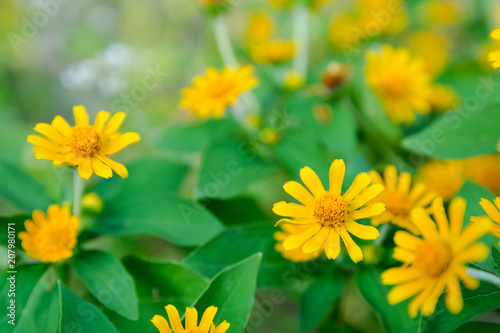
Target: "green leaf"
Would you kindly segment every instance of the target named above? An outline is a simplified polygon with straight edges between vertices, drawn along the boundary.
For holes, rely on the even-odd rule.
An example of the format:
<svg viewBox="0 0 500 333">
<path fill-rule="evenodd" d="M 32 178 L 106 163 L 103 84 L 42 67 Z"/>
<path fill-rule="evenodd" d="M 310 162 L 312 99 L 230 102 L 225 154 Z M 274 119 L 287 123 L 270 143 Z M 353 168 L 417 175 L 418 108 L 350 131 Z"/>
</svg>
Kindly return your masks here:
<svg viewBox="0 0 500 333">
<path fill-rule="evenodd" d="M 58 281 L 60 301 L 60 322 L 59 331 L 62 333 L 85 332 L 95 332 L 118 333 L 117 329 L 113 325 L 96 307 L 91 304 L 86 302 L 73 293 L 60 281 Z"/>
<path fill-rule="evenodd" d="M 489 333 L 496 333 L 500 332 L 500 324 L 496 323 L 484 322 L 469 322 L 452 331 L 454 333 L 468 333 L 472 332 Z"/>
<path fill-rule="evenodd" d="M 344 286 L 344 282 L 341 275 L 337 274 L 329 277 L 324 277 L 311 284 L 301 297 L 300 306 L 300 327 L 302 332 L 308 332 L 319 326 L 327 314 L 330 307 L 340 296 L 342 294 Z"/>
<path fill-rule="evenodd" d="M 475 290 L 462 289 L 464 305 L 463 310 L 458 314 L 451 314 L 446 308 L 442 296 L 432 317 L 422 322 L 422 332 L 427 333 L 445 333 L 449 332 L 479 315 L 489 311 L 498 309 L 500 302 L 500 290 L 498 287 L 483 281 L 482 280 L 479 288 Z"/>
<path fill-rule="evenodd" d="M 499 104 L 491 105 L 477 111 L 472 111 L 461 108 L 445 115 L 420 132 L 404 139 L 403 146 L 412 151 L 440 159 L 458 159 L 465 158 L 493 153 L 497 151 L 497 145 L 500 140 L 500 133 L 497 125 L 500 121 Z"/>
<path fill-rule="evenodd" d="M 390 305 L 387 300 L 387 294 L 390 288 L 389 286 L 383 285 L 380 277 L 381 271 L 374 268 L 364 268 L 358 272 L 357 279 L 358 286 L 363 296 L 378 313 L 380 316 L 386 330 L 391 333 L 409 332 L 408 333 L 417 331 L 418 322 L 414 319 L 410 318 L 408 314 L 408 302 L 405 302 L 394 305 Z"/>
<path fill-rule="evenodd" d="M 159 237 L 181 246 L 196 246 L 206 242 L 224 229 L 222 224 L 202 206 L 193 202 L 170 195 L 159 196 L 154 194 L 135 197 L 133 192 L 126 199 L 122 198 L 120 202 L 107 203 L 101 216 L 91 226 L 92 231 L 103 234 L 122 235 L 135 235 L 139 234 Z"/>
<path fill-rule="evenodd" d="M 252 149 L 245 141 L 234 139 L 226 139 L 223 141 L 215 141 L 203 151 L 202 159 L 198 177 L 197 187 L 194 194 L 198 198 L 213 198 L 226 199 L 234 197 L 245 192 L 248 186 L 268 175 L 274 170 L 274 167 L 264 162 Z"/>
<path fill-rule="evenodd" d="M 489 190 L 474 183 L 470 180 L 466 181 L 457 195 L 464 198 L 467 202 L 467 206 L 464 221 L 464 229 L 470 222 L 470 218 L 473 216 L 486 216 L 486 214 L 479 203 L 482 197 L 488 200 L 493 200 L 495 197 Z M 500 274 L 500 270 L 492 255 L 491 255 L 481 262 L 474 262 L 473 265 L 484 270 L 497 274 Z M 498 239 L 489 233 L 478 240 L 480 242 L 484 243 L 490 248 L 498 243 Z"/>
<path fill-rule="evenodd" d="M 245 327 L 251 312 L 254 302 L 257 275 L 262 255 L 256 254 L 248 258 L 224 269 L 212 280 L 207 288 L 200 296 L 193 306 L 201 313 L 211 306 L 216 306 L 218 310 L 213 322 L 216 326 L 226 320 L 231 324 L 230 328 L 231 332 L 242 333 Z"/>
<path fill-rule="evenodd" d="M 25 332 L 38 333 L 53 333 L 57 332 L 59 317 L 58 308 L 59 310 L 59 294 L 58 289 L 56 286 L 56 275 L 53 268 L 49 268 L 34 286 L 28 299 L 22 310 L 22 315 L 15 327 L 14 333 L 21 333 Z"/>
<path fill-rule="evenodd" d="M 24 222 L 29 219 L 31 219 L 31 215 L 15 215 L 17 216 L 5 217 L 0 217 L 0 245 L 7 246 L 9 243 L 9 231 L 13 231 L 9 227 L 14 229 L 15 238 L 10 239 L 16 239 L 14 244 L 19 250 L 21 247 L 21 241 L 18 237 L 18 233 L 25 230 Z M 9 223 L 14 223 L 14 225 L 9 225 Z"/>
<path fill-rule="evenodd" d="M 38 209 L 45 210 L 52 202 L 48 196 L 44 187 L 35 179 L 30 175 L 17 167 L 4 161 L 0 161 L 0 174 L 2 178 L 0 182 L 0 197 L 12 205 L 21 212 L 27 214 L 31 214 L 33 210 Z"/>
<path fill-rule="evenodd" d="M 283 258 L 274 248 L 276 242 L 273 237 L 273 233 L 278 230 L 271 226 L 253 225 L 229 229 L 194 251 L 182 261 L 185 265 L 207 277 L 211 278 L 226 267 L 258 252 L 262 253 L 262 262 L 259 274 L 258 281 L 259 286 L 272 286 L 283 285 L 284 281 L 283 276 L 294 266 L 291 262 Z"/>
<path fill-rule="evenodd" d="M 89 290 L 102 304 L 127 318 L 134 320 L 138 319 L 138 303 L 136 294 L 134 281 L 130 275 L 121 264 L 120 260 L 113 255 L 109 253 L 98 251 L 84 251 L 72 259 L 72 266 L 75 270 L 82 281 Z"/>
</svg>

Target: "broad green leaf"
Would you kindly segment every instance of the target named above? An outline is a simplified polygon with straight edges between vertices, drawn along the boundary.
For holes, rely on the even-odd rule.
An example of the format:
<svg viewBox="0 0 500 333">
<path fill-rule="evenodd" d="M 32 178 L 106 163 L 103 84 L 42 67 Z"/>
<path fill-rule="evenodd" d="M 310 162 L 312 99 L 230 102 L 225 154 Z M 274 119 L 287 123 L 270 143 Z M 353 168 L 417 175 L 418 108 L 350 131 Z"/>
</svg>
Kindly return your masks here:
<svg viewBox="0 0 500 333">
<path fill-rule="evenodd" d="M 244 141 L 233 139 L 227 139 L 223 141 L 215 141 L 203 151 L 201 165 L 199 170 L 197 187 L 194 194 L 198 198 L 211 198 L 228 199 L 244 193 L 248 186 L 268 175 L 274 170 L 274 167 L 264 162 L 252 148 Z"/>
<path fill-rule="evenodd" d="M 207 209 L 200 205 L 188 200 L 169 195 L 159 196 L 155 194 L 134 197 L 134 193 L 130 193 L 129 197 L 118 202 L 107 203 L 102 214 L 91 226 L 92 231 L 103 234 L 122 235 L 132 235 L 139 234 L 160 237 L 181 246 L 195 246 L 204 243 L 222 231 L 224 227 Z"/>
<path fill-rule="evenodd" d="M 500 250 L 494 244 L 492 247 L 492 253 L 495 263 L 496 263 L 496 267 L 499 268 L 500 266 Z"/>
<path fill-rule="evenodd" d="M 383 285 L 380 276 L 383 271 L 372 268 L 364 268 L 358 272 L 357 279 L 358 287 L 363 296 L 378 313 L 380 316 L 386 330 L 390 333 L 394 333 L 409 332 L 407 333 L 417 332 L 418 321 L 409 317 L 408 312 L 408 302 L 405 302 L 394 305 L 390 305 L 387 300 L 387 294 L 391 287 L 389 286 Z"/>
<path fill-rule="evenodd" d="M 486 214 L 479 203 L 482 197 L 489 200 L 496 198 L 489 190 L 470 181 L 466 181 L 457 195 L 467 200 L 467 206 L 464 221 L 464 229 L 470 222 L 471 216 L 486 216 Z M 483 262 L 474 262 L 474 265 L 482 269 L 498 274 L 500 274 L 500 269 L 496 263 L 491 253 Z M 490 248 L 498 243 L 498 239 L 492 235 L 488 234 L 477 240 L 480 242 L 484 243 Z"/>
<path fill-rule="evenodd" d="M 18 233 L 25 230 L 24 222 L 29 219 L 31 219 L 31 215 L 15 215 L 17 216 L 5 217 L 0 217 L 0 245 L 7 246 L 9 243 L 9 239 L 14 239 L 15 243 L 10 242 L 18 249 L 21 249 L 21 241 L 18 237 Z M 15 238 L 9 238 L 9 231 L 14 231 Z M 14 223 L 14 225 L 9 225 L 9 223 Z"/>
<path fill-rule="evenodd" d="M 36 209 L 45 210 L 52 202 L 48 196 L 44 187 L 35 179 L 30 175 L 16 166 L 2 161 L 0 161 L 0 197 L 12 205 L 21 212 L 26 214 L 30 214 Z"/>
<path fill-rule="evenodd" d="M 484 322 L 469 322 L 452 331 L 452 333 L 468 333 L 472 332 L 489 333 L 496 333 L 500 332 L 500 324 L 498 323 Z"/>
<path fill-rule="evenodd" d="M 21 333 L 25 332 L 38 333 L 53 333 L 57 332 L 59 320 L 59 292 L 56 283 L 56 274 L 53 268 L 49 268 L 34 286 L 30 295 L 26 303 L 22 309 L 22 315 L 15 327 L 14 333 Z"/>
<path fill-rule="evenodd" d="M 479 288 L 475 290 L 470 290 L 462 288 L 464 306 L 462 311 L 458 314 L 452 314 L 446 309 L 442 296 L 432 317 L 422 322 L 421 332 L 426 333 L 445 333 L 449 332 L 479 315 L 499 308 L 500 300 L 500 289 L 497 287 L 481 280 L 481 284 Z"/>
<path fill-rule="evenodd" d="M 262 209 L 256 201 L 248 197 L 238 197 L 230 200 L 211 200 L 207 201 L 205 206 L 222 222 L 227 226 L 248 224 L 266 220 L 267 216 L 262 210 Z"/>
<path fill-rule="evenodd" d="M 138 312 L 137 299 L 134 281 L 130 275 L 121 264 L 120 260 L 110 253 L 99 251 L 84 251 L 72 259 L 72 266 L 89 291 L 105 306 L 115 311 L 119 314 L 127 318 L 134 320 L 138 319 Z"/>
<path fill-rule="evenodd" d="M 211 278 L 226 267 L 239 261 L 253 254 L 260 252 L 262 253 L 262 261 L 258 279 L 259 286 L 267 286 L 284 285 L 284 274 L 293 267 L 291 262 L 283 258 L 274 248 L 276 242 L 273 237 L 273 233 L 278 230 L 271 226 L 259 225 L 251 225 L 229 229 L 194 251 L 182 261 L 185 265 L 209 278 Z"/>
<path fill-rule="evenodd" d="M 343 275 L 337 274 L 329 277 L 324 277 L 319 279 L 309 286 L 302 296 L 300 302 L 300 326 L 302 332 L 308 332 L 319 326 L 327 314 L 330 307 L 341 295 L 344 287 Z"/>
<path fill-rule="evenodd" d="M 203 313 L 208 307 L 213 306 L 219 308 L 213 322 L 217 326 L 225 320 L 231 324 L 230 331 L 236 333 L 242 333 L 245 327 L 251 312 L 254 302 L 257 276 L 262 255 L 260 254 L 255 254 L 250 257 L 233 265 L 227 267 L 217 275 L 214 278 L 206 289 L 193 305 L 199 313 Z"/>
<path fill-rule="evenodd" d="M 113 325 L 96 307 L 80 298 L 72 292 L 60 281 L 58 281 L 59 286 L 60 308 L 60 316 L 59 331 L 62 333 L 87 332 L 95 332 L 118 333 L 117 329 Z"/>
<path fill-rule="evenodd" d="M 500 140 L 500 132 L 497 125 L 500 121 L 500 105 L 495 104 L 476 111 L 466 110 L 461 106 L 454 111 L 445 115 L 420 132 L 404 139 L 403 146 L 412 151 L 440 159 L 458 159 L 494 153 L 497 151 L 497 145 Z"/>
</svg>

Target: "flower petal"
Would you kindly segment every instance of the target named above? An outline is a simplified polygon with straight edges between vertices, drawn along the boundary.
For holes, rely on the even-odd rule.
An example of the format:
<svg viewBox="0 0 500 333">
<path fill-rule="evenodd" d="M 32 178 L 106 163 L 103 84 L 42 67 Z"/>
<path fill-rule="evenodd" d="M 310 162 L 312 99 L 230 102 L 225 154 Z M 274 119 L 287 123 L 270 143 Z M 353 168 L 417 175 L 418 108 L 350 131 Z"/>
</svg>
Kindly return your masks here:
<svg viewBox="0 0 500 333">
<path fill-rule="evenodd" d="M 463 301 L 461 289 L 457 277 L 453 275 L 448 278 L 446 289 L 445 298 L 446 307 L 451 313 L 456 314 L 460 313 L 463 308 Z"/>
<path fill-rule="evenodd" d="M 110 167 L 123 179 L 128 177 L 128 172 L 126 168 L 123 164 L 114 161 L 106 156 L 101 154 L 97 156 L 97 158 Z"/>
<path fill-rule="evenodd" d="M 464 217 L 466 208 L 466 200 L 460 197 L 458 197 L 451 201 L 448 209 L 449 217 L 450 229 L 450 233 L 454 238 L 458 238 L 462 232 L 463 224 Z"/>
<path fill-rule="evenodd" d="M 443 200 L 441 197 L 437 197 L 432 203 L 432 212 L 440 233 L 444 238 L 448 238 L 450 233 L 450 231 L 448 219 L 445 212 L 443 204 Z M 454 200 L 453 199 L 452 204 Z"/>
<path fill-rule="evenodd" d="M 285 183 L 284 188 L 286 192 L 304 205 L 313 207 L 314 206 L 316 202 L 315 198 L 311 195 L 311 193 L 300 184 L 297 182 L 293 181 L 289 181 Z"/>
<path fill-rule="evenodd" d="M 500 223 L 500 212 L 499 210 L 493 203 L 486 199 L 482 198 L 480 202 L 480 204 L 483 209 L 489 217 L 495 221 L 495 222 Z"/>
<path fill-rule="evenodd" d="M 88 158 L 82 158 L 78 167 L 78 172 L 81 178 L 83 178 L 87 180 L 91 177 L 92 173 L 91 162 L 91 158 L 87 157 Z"/>
<path fill-rule="evenodd" d="M 329 234 L 331 229 L 330 227 L 322 227 L 318 233 L 317 233 L 309 240 L 303 245 L 302 250 L 304 254 L 310 254 L 318 250 L 323 247 L 323 245 Z"/>
<path fill-rule="evenodd" d="M 200 322 L 199 329 L 202 332 L 208 332 L 208 331 L 213 323 L 213 320 L 217 312 L 218 308 L 214 306 L 209 306 L 205 311 Z"/>
<path fill-rule="evenodd" d="M 167 312 L 172 328 L 175 333 L 183 333 L 184 329 L 182 325 L 178 311 L 173 305 L 169 304 L 165 308 Z"/>
<path fill-rule="evenodd" d="M 103 131 L 104 127 L 110 116 L 111 115 L 110 112 L 103 111 L 99 111 L 96 116 L 94 123 L 94 128 L 101 132 Z"/>
<path fill-rule="evenodd" d="M 490 231 L 492 224 L 489 219 L 485 218 L 477 217 L 472 217 L 471 222 L 467 225 L 459 239 L 458 244 L 460 249 L 465 249 L 471 244 L 475 242 L 480 238 L 485 235 Z"/>
<path fill-rule="evenodd" d="M 92 158 L 90 159 L 91 163 L 91 167 L 93 172 L 97 175 L 103 178 L 108 178 L 112 177 L 113 174 L 112 169 L 97 158 Z"/>
<path fill-rule="evenodd" d="M 385 211 L 385 204 L 380 202 L 371 205 L 361 210 L 358 210 L 351 213 L 352 219 L 355 220 L 372 217 L 376 216 L 380 214 Z"/>
<path fill-rule="evenodd" d="M 104 130 L 104 135 L 106 136 L 110 136 L 114 134 L 121 126 L 126 116 L 127 115 L 123 112 L 116 112 L 111 118 L 107 124 Z"/>
<path fill-rule="evenodd" d="M 315 172 L 310 168 L 306 166 L 300 170 L 300 177 L 303 182 L 308 189 L 309 189 L 316 199 L 320 198 L 326 191 L 325 190 L 321 182 L 321 181 Z"/>
<path fill-rule="evenodd" d="M 299 233 L 288 236 L 283 242 L 283 247 L 287 250 L 292 250 L 297 248 L 304 244 L 308 240 L 318 232 L 322 227 L 318 222 L 307 227 Z"/>
<path fill-rule="evenodd" d="M 126 147 L 132 144 L 139 142 L 141 138 L 138 133 L 132 132 L 127 132 L 104 142 L 103 146 L 100 151 L 101 154 L 108 155 L 114 154 Z"/>
<path fill-rule="evenodd" d="M 64 136 L 67 137 L 72 134 L 72 129 L 68 122 L 62 117 L 60 116 L 56 116 L 53 120 L 51 124 L 51 126 Z"/>
<path fill-rule="evenodd" d="M 345 164 L 342 159 L 334 160 L 330 167 L 329 172 L 329 192 L 335 195 L 341 195 L 341 191 L 344 177 L 345 173 Z"/>
<path fill-rule="evenodd" d="M 387 296 L 389 304 L 393 305 L 401 302 L 415 295 L 421 291 L 425 288 L 427 283 L 426 279 L 420 279 L 395 286 L 389 292 Z"/>
<path fill-rule="evenodd" d="M 167 321 L 164 317 L 159 315 L 155 315 L 151 320 L 151 321 L 159 331 L 161 333 L 172 333 L 169 326 Z"/>
<path fill-rule="evenodd" d="M 356 263 L 362 260 L 363 258 L 363 254 L 360 248 L 352 239 L 347 231 L 344 227 L 340 227 L 338 230 L 341 237 L 347 249 L 349 256 L 354 263 Z"/>
<path fill-rule="evenodd" d="M 75 120 L 76 126 L 81 127 L 88 127 L 89 125 L 89 117 L 84 106 L 82 105 L 78 105 L 73 107 L 73 112 Z"/>
<path fill-rule="evenodd" d="M 422 243 L 422 239 L 411 234 L 405 231 L 400 230 L 395 233 L 394 237 L 394 241 L 397 246 L 403 248 L 410 250 L 416 250 L 417 246 Z"/>
<path fill-rule="evenodd" d="M 390 268 L 385 271 L 381 275 L 382 283 L 386 285 L 394 285 L 398 284 L 407 283 L 413 281 L 422 277 L 422 272 L 415 268 L 411 267 L 407 267 L 401 266 L 403 267 L 398 267 Z"/>
<path fill-rule="evenodd" d="M 298 218 L 309 218 L 313 217 L 313 211 L 310 207 L 297 204 L 293 203 L 286 203 L 285 201 L 281 201 L 274 204 L 272 211 L 276 214 L 282 216 Z"/>
<path fill-rule="evenodd" d="M 363 191 L 351 202 L 350 209 L 353 210 L 357 209 L 378 196 L 383 190 L 384 192 L 384 186 L 381 184 L 377 184 L 370 186 Z M 385 211 L 385 207 L 384 205 L 384 209 Z"/>
<path fill-rule="evenodd" d="M 358 174 L 348 190 L 346 192 L 343 197 L 346 202 L 350 202 L 351 201 L 365 188 L 369 185 L 371 181 L 371 177 L 366 173 L 361 173 L 359 174 Z"/>
<path fill-rule="evenodd" d="M 197 328 L 198 314 L 196 309 L 194 308 L 187 307 L 186 309 L 185 320 L 185 330 L 189 332 L 193 331 Z"/>
<path fill-rule="evenodd" d="M 363 225 L 351 220 L 352 221 L 347 221 L 345 224 L 345 228 L 346 228 L 348 232 L 361 239 L 369 240 L 373 240 L 378 238 L 380 235 L 379 231 L 374 227 L 373 226 Z"/>
<path fill-rule="evenodd" d="M 50 125 L 46 123 L 38 123 L 34 128 L 35 131 L 45 136 L 56 143 L 61 145 L 63 146 L 67 144 L 67 138 L 66 138 L 53 127 Z"/>
<path fill-rule="evenodd" d="M 334 229 L 332 229 L 329 234 L 329 236 L 326 244 L 325 251 L 326 256 L 330 259 L 334 259 L 337 258 L 340 252 L 340 240 L 339 233 Z"/>
<path fill-rule="evenodd" d="M 423 207 L 417 207 L 411 211 L 411 218 L 412 222 L 416 225 L 426 239 L 434 239 L 438 237 L 438 232 L 435 224 L 432 220 L 427 213 Z"/>
</svg>

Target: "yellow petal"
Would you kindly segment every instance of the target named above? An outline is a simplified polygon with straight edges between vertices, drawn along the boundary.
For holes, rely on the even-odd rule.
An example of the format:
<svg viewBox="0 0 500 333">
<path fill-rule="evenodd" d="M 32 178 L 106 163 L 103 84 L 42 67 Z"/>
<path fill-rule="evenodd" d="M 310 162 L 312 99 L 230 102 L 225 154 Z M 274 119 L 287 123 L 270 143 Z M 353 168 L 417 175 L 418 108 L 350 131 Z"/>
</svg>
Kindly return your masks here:
<svg viewBox="0 0 500 333">
<path fill-rule="evenodd" d="M 187 307 L 186 309 L 185 320 L 185 328 L 187 332 L 193 331 L 197 328 L 198 314 L 196 309 Z"/>
<path fill-rule="evenodd" d="M 473 217 L 471 219 L 471 223 L 469 223 L 463 231 L 458 242 L 459 248 L 463 249 L 467 247 L 471 244 L 475 242 L 490 231 L 492 224 L 487 218 Z"/>
<path fill-rule="evenodd" d="M 126 147 L 132 144 L 136 143 L 140 141 L 140 135 L 134 132 L 127 132 L 105 142 L 102 147 L 100 151 L 101 154 L 108 155 L 114 154 Z"/>
<path fill-rule="evenodd" d="M 300 184 L 294 181 L 288 181 L 284 186 L 284 190 L 290 195 L 303 204 L 307 206 L 315 207 L 314 206 L 316 202 L 316 201 L 309 191 L 308 191 Z"/>
<path fill-rule="evenodd" d="M 281 201 L 274 204 L 272 211 L 277 215 L 297 218 L 311 218 L 313 215 L 313 210 L 309 207 L 293 203 L 286 203 L 285 201 Z"/>
<path fill-rule="evenodd" d="M 35 131 L 45 136 L 56 143 L 64 146 L 67 142 L 67 139 L 54 128 L 50 125 L 46 123 L 38 123 L 34 128 Z"/>
<path fill-rule="evenodd" d="M 172 328 L 175 333 L 184 333 L 184 329 L 181 322 L 179 314 L 176 308 L 172 305 L 167 305 L 165 308 L 167 312 Z"/>
<path fill-rule="evenodd" d="M 346 192 L 343 197 L 346 202 L 350 202 L 351 201 L 365 188 L 370 184 L 371 180 L 370 176 L 366 173 L 361 173 L 359 174 L 358 174 L 348 190 Z"/>
<path fill-rule="evenodd" d="M 93 172 L 97 175 L 103 178 L 108 178 L 112 177 L 112 170 L 110 167 L 106 165 L 97 158 L 91 158 L 91 167 Z"/>
<path fill-rule="evenodd" d="M 334 229 L 330 231 L 328 239 L 326 244 L 325 251 L 326 256 L 330 259 L 334 259 L 337 258 L 340 252 L 340 242 L 339 233 Z"/>
<path fill-rule="evenodd" d="M 344 177 L 345 173 L 345 164 L 343 160 L 339 159 L 336 159 L 331 165 L 329 171 L 329 192 L 335 195 L 341 195 L 341 191 Z"/>
<path fill-rule="evenodd" d="M 439 279 L 435 286 L 434 290 L 432 292 L 427 298 L 424 302 L 422 306 L 421 311 L 424 316 L 429 316 L 433 314 L 434 313 L 437 302 L 445 287 L 445 280 L 443 279 Z"/>
<path fill-rule="evenodd" d="M 412 222 L 416 225 L 426 239 L 434 239 L 438 237 L 438 233 L 435 224 L 426 212 L 424 208 L 418 207 L 411 211 L 411 218 Z"/>
<path fill-rule="evenodd" d="M 485 260 L 488 256 L 489 252 L 489 248 L 484 244 L 479 242 L 474 244 L 467 249 L 461 253 L 456 257 L 456 260 L 463 263 L 469 263 L 475 261 L 480 261 Z"/>
<path fill-rule="evenodd" d="M 410 317 L 415 318 L 418 313 L 418 311 L 421 307 L 425 301 L 433 291 L 435 286 L 432 284 L 427 284 L 427 285 L 424 290 L 420 292 L 417 296 L 413 298 L 409 305 L 408 310 Z"/>
<path fill-rule="evenodd" d="M 491 32 L 489 36 L 493 39 L 500 41 L 500 29 L 495 29 L 492 31 Z"/>
<path fill-rule="evenodd" d="M 316 234 L 303 245 L 302 250 L 304 254 L 310 254 L 322 248 L 323 248 L 324 243 L 328 236 L 330 232 L 331 228 L 327 227 L 322 227 L 318 233 Z"/>
<path fill-rule="evenodd" d="M 417 246 L 422 243 L 422 239 L 417 237 L 405 231 L 398 231 L 395 233 L 394 240 L 395 244 L 399 247 L 404 248 L 410 250 L 416 250 Z"/>
<path fill-rule="evenodd" d="M 224 333 L 229 329 L 230 325 L 227 321 L 225 321 L 223 322 L 213 330 L 212 329 L 211 333 Z"/>
<path fill-rule="evenodd" d="M 448 238 L 450 233 L 449 225 L 447 217 L 444 208 L 443 204 L 443 200 L 440 196 L 433 200 L 432 207 L 432 212 L 440 233 L 444 238 Z"/>
<path fill-rule="evenodd" d="M 356 263 L 362 260 L 363 258 L 363 254 L 359 246 L 354 242 L 345 228 L 341 227 L 340 227 L 338 231 L 347 249 L 349 256 L 354 263 Z"/>
<path fill-rule="evenodd" d="M 308 240 L 319 231 L 323 227 L 319 223 L 315 223 L 308 226 L 303 230 L 297 234 L 293 234 L 289 236 L 285 239 L 283 243 L 283 247 L 287 250 L 292 250 L 297 248 L 304 244 Z"/>
<path fill-rule="evenodd" d="M 426 287 L 427 281 L 424 279 L 420 279 L 395 286 L 389 292 L 387 296 L 389 304 L 393 305 L 401 302 L 415 295 L 421 291 Z"/>
<path fill-rule="evenodd" d="M 414 261 L 415 259 L 415 252 L 399 247 L 395 247 L 394 250 L 393 254 L 393 258 L 400 261 L 404 263 L 409 263 Z"/>
<path fill-rule="evenodd" d="M 463 308 L 463 303 L 462 294 L 458 279 L 454 276 L 450 276 L 448 279 L 447 284 L 445 298 L 445 303 L 447 308 L 451 313 L 456 314 L 460 313 Z"/>
<path fill-rule="evenodd" d="M 159 315 L 155 315 L 151 320 L 151 321 L 159 331 L 161 333 L 172 333 L 169 326 L 167 321 L 164 317 Z"/>
<path fill-rule="evenodd" d="M 346 228 L 348 232 L 361 239 L 369 240 L 373 240 L 378 238 L 380 235 L 379 231 L 376 228 L 372 226 L 364 225 L 358 223 L 354 221 L 347 221 L 345 224 L 345 228 Z"/>
<path fill-rule="evenodd" d="M 355 220 L 376 216 L 380 214 L 385 211 L 385 204 L 380 202 L 379 203 L 375 203 L 361 210 L 355 211 L 351 213 L 352 219 Z"/>
<path fill-rule="evenodd" d="M 304 225 L 313 223 L 317 223 L 315 219 L 280 219 L 275 225 L 275 227 L 279 225 L 285 224 L 300 225 Z"/>
<path fill-rule="evenodd" d="M 300 177 L 303 182 L 308 189 L 309 189 L 316 199 L 320 198 L 325 192 L 325 190 L 321 182 L 321 181 L 317 175 L 312 169 L 308 167 L 305 167 L 300 170 Z"/>
<path fill-rule="evenodd" d="M 463 224 L 464 217 L 466 208 L 466 200 L 462 198 L 458 197 L 451 201 L 448 209 L 449 213 L 450 233 L 454 238 L 458 238 L 462 232 Z"/>
<path fill-rule="evenodd" d="M 54 129 L 55 129 L 65 137 L 67 137 L 72 133 L 72 129 L 71 127 L 65 119 L 60 116 L 56 116 L 53 120 L 51 124 Z"/>
<path fill-rule="evenodd" d="M 88 158 L 82 158 L 78 167 L 78 172 L 81 178 L 83 178 L 87 180 L 91 177 L 92 173 L 91 162 L 91 158 L 87 157 Z"/>
<path fill-rule="evenodd" d="M 27 138 L 27 142 L 28 142 L 36 146 L 38 146 L 47 149 L 47 150 L 59 153 L 65 153 L 69 151 L 69 147 L 56 144 L 38 135 L 29 135 Z"/>
<path fill-rule="evenodd" d="M 389 165 L 385 168 L 384 173 L 384 178 L 385 184 L 387 189 L 392 190 L 396 190 L 396 185 L 398 177 L 398 173 L 396 167 L 393 165 Z"/>
<path fill-rule="evenodd" d="M 208 332 L 212 324 L 217 311 L 217 307 L 214 306 L 210 306 L 210 307 L 206 309 L 204 313 L 200 322 L 199 330 L 202 332 Z"/>
<path fill-rule="evenodd" d="M 480 202 L 480 204 L 483 209 L 489 217 L 495 221 L 495 222 L 500 223 L 500 212 L 498 209 L 493 203 L 486 199 L 482 198 Z"/>
<path fill-rule="evenodd" d="M 98 155 L 97 158 L 110 167 L 123 179 L 128 177 L 128 172 L 126 168 L 123 164 L 116 162 L 104 155 Z"/>
<path fill-rule="evenodd" d="M 362 206 L 375 198 L 383 191 L 384 191 L 384 186 L 381 184 L 376 184 L 371 186 L 370 186 L 363 191 L 353 200 L 350 206 L 350 210 L 354 210 Z"/>
<path fill-rule="evenodd" d="M 402 172 L 399 177 L 398 181 L 398 185 L 397 187 L 398 191 L 399 191 L 406 194 L 407 192 L 408 194 L 411 186 L 411 176 L 410 174 L 406 172 Z"/>
<path fill-rule="evenodd" d="M 110 116 L 110 113 L 105 111 L 99 111 L 96 116 L 94 123 L 94 128 L 101 132 L 103 131 L 104 127 Z"/>
<path fill-rule="evenodd" d="M 73 112 L 75 120 L 76 126 L 83 127 L 88 127 L 89 125 L 89 117 L 84 106 L 82 105 L 78 105 L 73 107 Z"/>
<path fill-rule="evenodd" d="M 106 126 L 104 130 L 104 135 L 106 136 L 110 136 L 114 134 L 121 126 L 126 116 L 127 115 L 123 112 L 117 112 L 117 113 L 113 115 Z"/>
<path fill-rule="evenodd" d="M 462 281 L 465 286 L 469 289 L 476 289 L 479 287 L 480 283 L 477 279 L 472 277 L 468 274 L 464 265 L 458 265 L 455 269 L 455 271 L 457 275 Z"/>
<path fill-rule="evenodd" d="M 396 267 L 388 269 L 381 274 L 382 283 L 386 285 L 394 285 L 398 284 L 407 283 L 413 281 L 422 277 L 422 272 L 412 267 Z"/>
</svg>

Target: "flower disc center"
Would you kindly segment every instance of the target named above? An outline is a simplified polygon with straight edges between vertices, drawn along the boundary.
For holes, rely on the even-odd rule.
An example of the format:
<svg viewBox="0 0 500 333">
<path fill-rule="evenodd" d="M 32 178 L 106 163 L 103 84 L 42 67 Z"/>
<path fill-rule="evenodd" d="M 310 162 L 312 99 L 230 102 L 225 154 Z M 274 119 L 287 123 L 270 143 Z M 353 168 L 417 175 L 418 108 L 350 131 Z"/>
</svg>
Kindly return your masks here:
<svg viewBox="0 0 500 333">
<path fill-rule="evenodd" d="M 414 266 L 432 277 L 440 277 L 448 268 L 452 259 L 452 251 L 450 246 L 446 243 L 442 241 L 425 241 L 417 247 L 414 262 Z"/>
<path fill-rule="evenodd" d="M 344 199 L 340 196 L 332 194 L 327 192 L 319 199 L 316 202 L 314 210 L 314 215 L 318 220 L 318 222 L 325 226 L 333 226 L 338 225 L 345 222 L 347 218 L 348 214 L 348 207 Z"/>
<path fill-rule="evenodd" d="M 407 194 L 400 191 L 393 191 L 385 190 L 381 196 L 381 200 L 385 203 L 387 211 L 391 212 L 396 216 L 408 216 L 412 208 L 412 204 Z"/>
<path fill-rule="evenodd" d="M 101 139 L 99 133 L 94 129 L 90 127 L 74 127 L 73 131 L 69 137 L 69 145 L 77 157 L 88 157 L 92 156 L 100 150 L 101 144 Z"/>
</svg>

